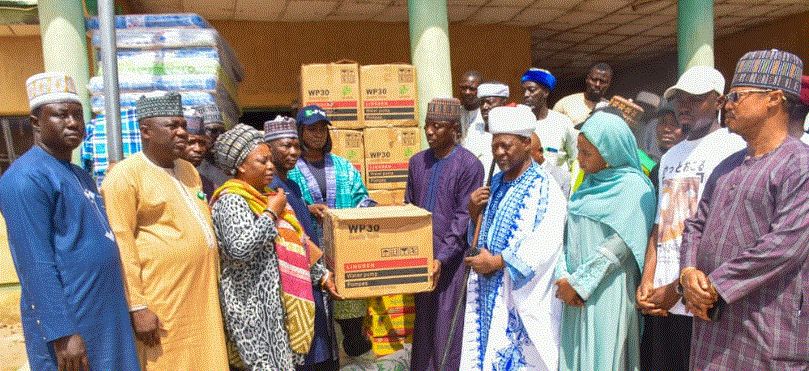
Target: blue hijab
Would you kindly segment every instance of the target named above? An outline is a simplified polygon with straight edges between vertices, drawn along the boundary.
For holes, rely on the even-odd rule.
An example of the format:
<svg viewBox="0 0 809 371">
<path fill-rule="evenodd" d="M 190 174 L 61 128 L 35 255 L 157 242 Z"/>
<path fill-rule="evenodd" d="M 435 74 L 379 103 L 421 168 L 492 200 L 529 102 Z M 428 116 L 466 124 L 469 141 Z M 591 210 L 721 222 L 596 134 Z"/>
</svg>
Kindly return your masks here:
<svg viewBox="0 0 809 371">
<path fill-rule="evenodd" d="M 645 252 L 656 211 L 656 199 L 651 182 L 642 171 L 636 150 L 637 146 L 635 138 L 625 121 L 617 115 L 605 112 L 596 112 L 584 122 L 581 132 L 589 142 L 595 146 L 608 165 L 607 168 L 596 173 L 586 175 L 579 189 L 572 195 L 568 209 L 570 214 L 584 217 L 608 225 L 621 237 L 632 252 L 642 272 Z"/>
</svg>

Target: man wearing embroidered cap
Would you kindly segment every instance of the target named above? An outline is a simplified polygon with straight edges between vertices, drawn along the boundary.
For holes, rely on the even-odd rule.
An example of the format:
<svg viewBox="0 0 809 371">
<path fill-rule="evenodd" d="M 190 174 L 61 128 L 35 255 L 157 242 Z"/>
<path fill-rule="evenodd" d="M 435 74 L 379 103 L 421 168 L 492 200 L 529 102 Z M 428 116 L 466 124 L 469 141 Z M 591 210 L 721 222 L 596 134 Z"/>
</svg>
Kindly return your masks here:
<svg viewBox="0 0 809 371">
<path fill-rule="evenodd" d="M 287 201 L 294 211 L 306 234 L 316 245 L 321 246 L 318 230 L 313 221 L 313 216 L 306 204 L 300 187 L 289 178 L 289 174 L 295 167 L 301 155 L 301 148 L 295 119 L 278 115 L 276 118 L 264 123 L 264 139 L 271 148 L 271 160 L 275 168 L 275 175 L 269 187 L 275 190 L 284 190 L 287 194 Z M 312 275 L 314 301 L 316 306 L 314 338 L 309 352 L 305 359 L 303 366 L 298 366 L 297 370 L 331 370 L 339 368 L 336 337 L 332 325 L 331 301 L 319 282 L 327 281 L 329 273 L 320 270 L 320 274 Z"/>
<path fill-rule="evenodd" d="M 222 370 L 228 366 L 218 289 L 219 258 L 217 244 L 205 195 L 202 191 L 200 179 L 193 165 L 181 158 L 187 145 L 188 135 L 179 94 L 173 93 L 164 96 L 140 99 L 136 106 L 143 145 L 142 151 L 118 163 L 103 180 L 102 189 L 112 228 L 119 243 L 128 298 L 142 368 L 146 370 L 187 369 Z"/>
<path fill-rule="evenodd" d="M 506 104 L 509 94 L 509 88 L 506 84 L 495 81 L 491 81 L 478 85 L 477 93 L 480 103 L 481 121 L 476 121 L 473 126 L 469 127 L 462 141 L 462 146 L 468 150 L 478 158 L 482 164 L 484 169 L 489 169 L 492 163 L 491 141 L 492 135 L 488 131 L 488 113 L 492 108 Z M 488 178 L 488 172 L 484 175 Z M 484 183 L 488 180 L 484 178 Z M 495 172 L 499 172 L 498 168 Z"/>
<path fill-rule="evenodd" d="M 81 104 L 72 78 L 62 73 L 42 73 L 30 77 L 26 82 L 31 111 L 30 118 L 35 137 L 35 145 L 13 163 L 0 179 L 0 210 L 7 221 L 8 240 L 21 288 L 21 316 L 30 370 L 79 370 L 94 369 L 139 370 L 126 301 L 119 252 L 100 196 L 90 175 L 70 163 L 72 151 L 82 142 L 85 130 Z"/>
<path fill-rule="evenodd" d="M 744 147 L 744 142 L 739 136 L 721 128 L 718 119 L 718 101 L 725 88 L 725 79 L 718 70 L 707 66 L 696 66 L 690 68 L 681 75 L 676 84 L 665 91 L 664 98 L 673 102 L 677 122 L 688 131 L 686 139 L 671 148 L 662 156 L 658 170 L 658 204 L 656 221 L 649 238 L 641 280 L 636 297 L 640 309 L 647 315 L 642 347 L 642 369 L 670 369 L 687 370 L 692 317 L 679 301 L 680 297 L 675 290 L 679 273 L 679 261 L 685 220 L 697 213 L 697 206 L 706 184 L 716 166 L 726 158 Z"/>
<path fill-rule="evenodd" d="M 196 167 L 201 179 L 203 186 L 203 190 L 209 198 L 212 196 L 213 191 L 219 187 L 230 178 L 216 163 L 213 150 L 213 145 L 217 139 L 225 130 L 223 120 L 218 107 L 214 104 L 196 106 L 194 109 L 202 118 L 203 132 L 198 136 L 207 138 L 209 145 L 202 161 Z M 192 131 L 194 131 L 191 123 L 189 123 L 189 146 L 193 146 L 194 139 Z"/>
<path fill-rule="evenodd" d="M 460 370 L 493 370 L 502 365 L 510 365 L 509 369 L 544 370 L 558 370 L 560 302 L 554 298 L 553 272 L 562 250 L 564 225 L 566 216 L 566 199 L 559 187 L 543 168 L 533 162 L 530 154 L 531 136 L 536 126 L 536 117 L 529 107 L 520 104 L 517 107 L 497 107 L 491 111 L 489 125 L 493 136 L 492 152 L 502 172 L 493 177 L 490 187 L 482 187 L 472 192 L 469 208 L 470 218 L 475 221 L 482 212 L 482 224 L 476 245 L 480 250 L 479 255 L 465 258 L 465 263 L 472 268 L 467 285 L 466 309 Z"/>
<path fill-rule="evenodd" d="M 576 144 L 577 133 L 571 120 L 563 114 L 550 110 L 547 106 L 548 95 L 553 91 L 556 85 L 556 78 L 547 70 L 536 68 L 531 68 L 522 75 L 521 82 L 524 91 L 523 103 L 531 108 L 536 117 L 536 132 L 543 146 L 543 151 L 547 166 L 551 165 L 559 168 L 570 176 L 577 155 Z"/>
<path fill-rule="evenodd" d="M 467 208 L 470 193 L 482 185 L 484 174 L 483 167 L 475 156 L 456 142 L 457 135 L 460 130 L 460 101 L 454 98 L 435 98 L 429 102 L 426 117 L 425 132 L 430 148 L 414 155 L 409 161 L 407 187 L 405 197 L 405 202 L 427 209 L 432 213 L 433 225 L 433 246 L 437 278 L 434 282 L 436 286 L 432 292 L 417 294 L 415 300 L 416 307 L 411 364 L 411 370 L 432 370 L 440 368 L 443 356 L 447 353 L 444 368 L 450 370 L 459 369 L 461 346 L 460 336 L 449 339 L 451 326 L 458 326 L 458 334 L 463 323 L 463 317 L 453 318 L 456 305 L 462 296 L 464 272 L 463 257 L 467 248 L 466 231 L 469 220 Z"/>
<path fill-rule="evenodd" d="M 798 101 L 803 64 L 800 58 L 788 52 L 773 49 L 748 52 L 738 61 L 729 93 L 722 100 L 728 128 L 743 137 L 748 147 L 732 155 L 717 166 L 707 184 L 695 216 L 686 222 L 681 251 L 679 283 L 688 309 L 694 316 L 690 369 L 766 370 L 809 369 L 809 306 L 807 274 L 809 267 L 809 147 L 788 134 L 789 111 Z"/>
<path fill-rule="evenodd" d="M 209 177 L 205 176 L 200 172 L 207 155 L 211 152 L 213 145 L 211 138 L 207 133 L 203 121 L 203 117 L 196 109 L 189 109 L 184 111 L 184 116 L 186 120 L 186 130 L 188 133 L 188 141 L 182 158 L 195 166 L 200 176 L 203 191 L 209 199 L 216 189 L 216 185 Z"/>
</svg>

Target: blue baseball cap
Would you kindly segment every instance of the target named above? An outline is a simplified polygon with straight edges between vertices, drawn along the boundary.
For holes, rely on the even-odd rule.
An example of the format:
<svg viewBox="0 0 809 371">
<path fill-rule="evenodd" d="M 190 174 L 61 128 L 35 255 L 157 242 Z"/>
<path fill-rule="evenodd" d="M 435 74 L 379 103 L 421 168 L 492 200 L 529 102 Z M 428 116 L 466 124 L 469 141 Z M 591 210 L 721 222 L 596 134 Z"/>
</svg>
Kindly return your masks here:
<svg viewBox="0 0 809 371">
<path fill-rule="evenodd" d="M 296 120 L 299 125 L 309 126 L 321 121 L 325 121 L 327 125 L 331 125 L 331 123 L 327 116 L 326 112 L 320 106 L 316 105 L 309 105 L 300 109 L 297 115 Z"/>
</svg>

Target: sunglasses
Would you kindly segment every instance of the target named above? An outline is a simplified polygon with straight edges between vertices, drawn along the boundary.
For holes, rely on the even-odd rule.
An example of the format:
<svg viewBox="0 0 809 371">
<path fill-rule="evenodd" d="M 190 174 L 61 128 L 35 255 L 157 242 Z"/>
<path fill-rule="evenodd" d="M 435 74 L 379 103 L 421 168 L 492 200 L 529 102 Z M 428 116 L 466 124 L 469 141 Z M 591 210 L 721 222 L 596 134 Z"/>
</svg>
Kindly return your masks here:
<svg viewBox="0 0 809 371">
<path fill-rule="evenodd" d="M 775 90 L 769 89 L 750 89 L 752 90 L 739 91 L 731 92 L 721 97 L 720 98 L 720 102 L 724 104 L 724 103 L 728 102 L 736 104 L 747 94 L 762 93 L 769 93 Z"/>
</svg>

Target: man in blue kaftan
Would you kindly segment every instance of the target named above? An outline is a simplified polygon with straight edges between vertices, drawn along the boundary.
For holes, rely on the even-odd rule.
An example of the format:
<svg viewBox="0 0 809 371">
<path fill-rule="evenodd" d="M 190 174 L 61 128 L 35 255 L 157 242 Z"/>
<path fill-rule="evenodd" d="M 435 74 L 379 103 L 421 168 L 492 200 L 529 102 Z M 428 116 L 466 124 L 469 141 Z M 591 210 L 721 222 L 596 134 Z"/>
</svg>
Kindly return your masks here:
<svg viewBox="0 0 809 371">
<path fill-rule="evenodd" d="M 107 220 L 104 204 L 91 176 L 70 162 L 71 154 L 84 137 L 84 124 L 81 106 L 72 77 L 56 73 L 45 73 L 30 77 L 27 85 L 32 113 L 31 120 L 35 135 L 35 145 L 12 164 L 0 180 L 0 209 L 6 221 L 10 248 L 21 286 L 21 315 L 30 370 L 140 370 L 125 297 L 119 251 Z"/>
</svg>

